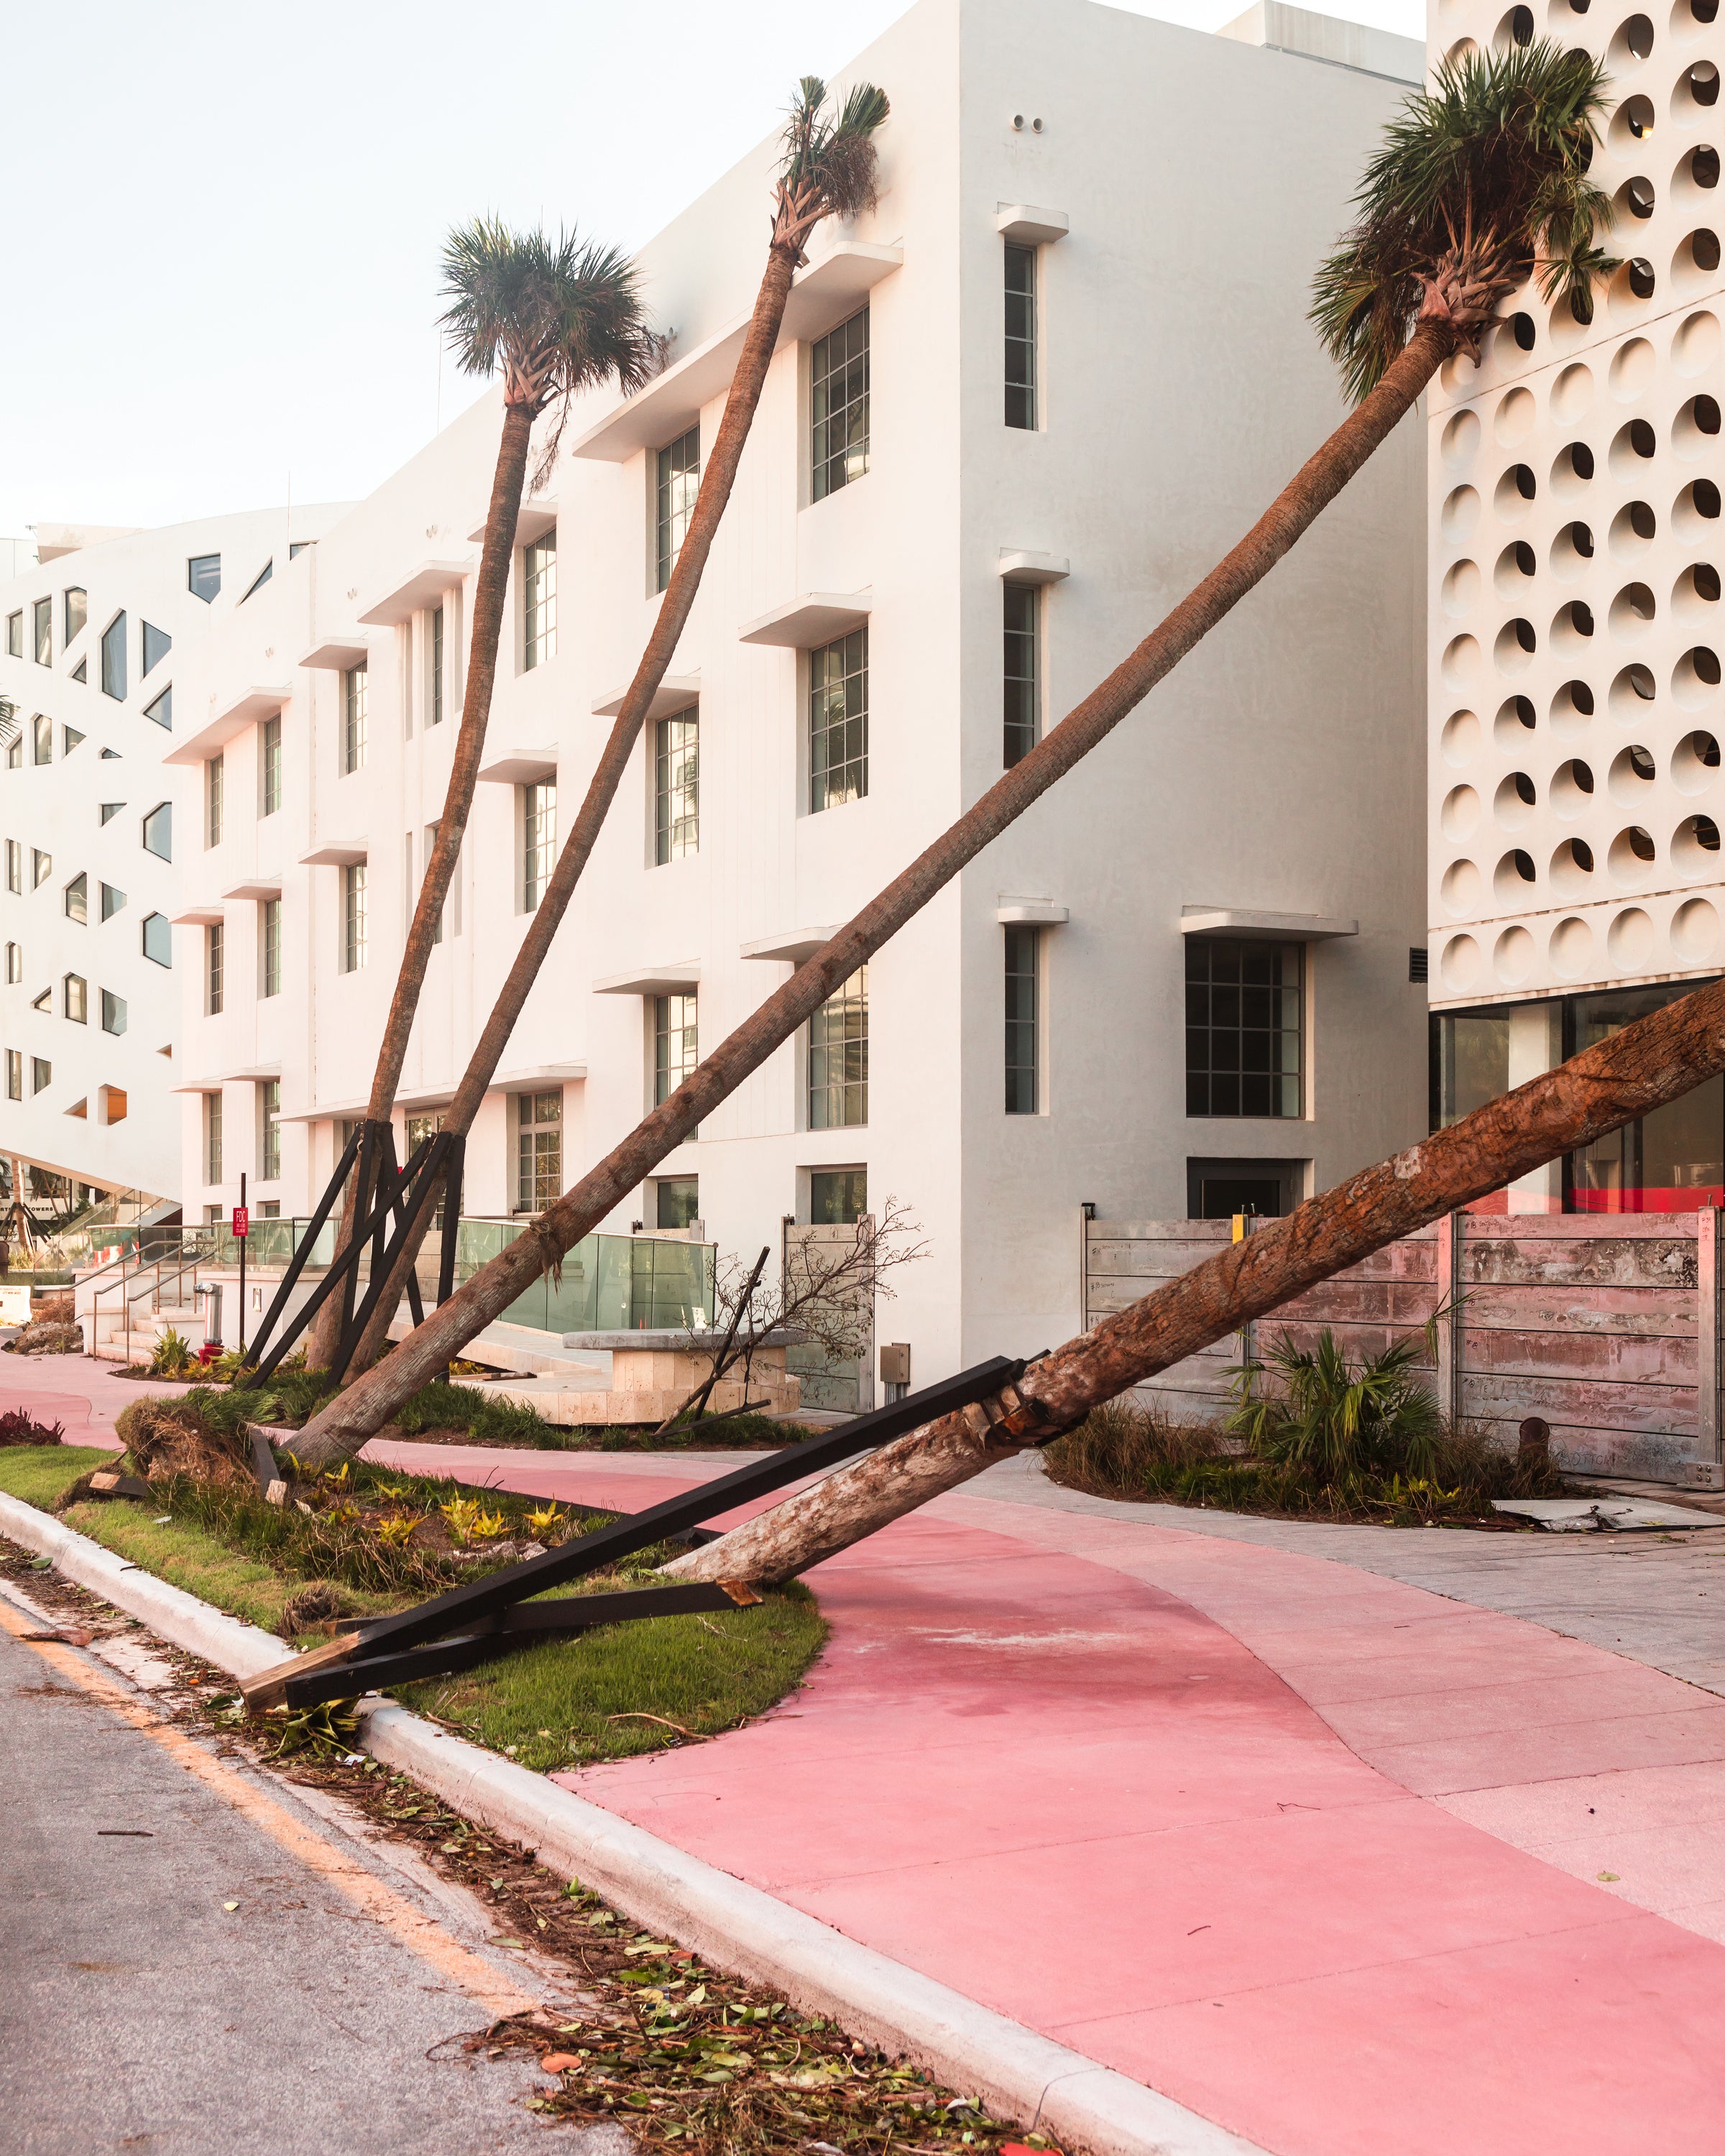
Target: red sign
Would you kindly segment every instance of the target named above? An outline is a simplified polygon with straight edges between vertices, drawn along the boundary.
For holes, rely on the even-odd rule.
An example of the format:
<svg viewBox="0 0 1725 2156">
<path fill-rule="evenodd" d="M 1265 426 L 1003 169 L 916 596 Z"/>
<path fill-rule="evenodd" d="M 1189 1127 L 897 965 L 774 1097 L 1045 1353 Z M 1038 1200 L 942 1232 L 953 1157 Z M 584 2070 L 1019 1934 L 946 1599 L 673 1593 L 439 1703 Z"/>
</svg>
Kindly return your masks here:
<svg viewBox="0 0 1725 2156">
<path fill-rule="evenodd" d="M 249 1234 L 249 1208 L 236 1205 L 232 1211 L 230 1225 L 233 1235 L 237 1239 L 245 1240 Z"/>
</svg>

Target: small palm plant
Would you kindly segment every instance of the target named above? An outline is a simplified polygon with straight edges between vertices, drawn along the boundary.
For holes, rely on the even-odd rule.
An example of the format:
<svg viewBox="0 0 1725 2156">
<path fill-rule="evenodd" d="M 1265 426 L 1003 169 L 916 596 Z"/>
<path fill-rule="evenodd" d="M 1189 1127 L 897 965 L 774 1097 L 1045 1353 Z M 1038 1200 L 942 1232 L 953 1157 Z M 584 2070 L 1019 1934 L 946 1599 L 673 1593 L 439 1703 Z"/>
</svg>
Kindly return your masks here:
<svg viewBox="0 0 1725 2156">
<path fill-rule="evenodd" d="M 1416 1374 L 1430 1353 L 1430 1341 L 1420 1336 L 1394 1342 L 1377 1355 L 1350 1364 L 1330 1327 L 1323 1328 L 1313 1348 L 1300 1348 L 1283 1332 L 1266 1349 L 1262 1361 L 1238 1366 L 1233 1386 L 1241 1402 L 1227 1424 L 1263 1458 L 1309 1471 L 1327 1486 L 1360 1474 L 1432 1478 L 1446 1428 L 1435 1397 Z M 1255 1397 L 1258 1380 L 1268 1375 L 1278 1384 L 1276 1392 Z"/>
</svg>

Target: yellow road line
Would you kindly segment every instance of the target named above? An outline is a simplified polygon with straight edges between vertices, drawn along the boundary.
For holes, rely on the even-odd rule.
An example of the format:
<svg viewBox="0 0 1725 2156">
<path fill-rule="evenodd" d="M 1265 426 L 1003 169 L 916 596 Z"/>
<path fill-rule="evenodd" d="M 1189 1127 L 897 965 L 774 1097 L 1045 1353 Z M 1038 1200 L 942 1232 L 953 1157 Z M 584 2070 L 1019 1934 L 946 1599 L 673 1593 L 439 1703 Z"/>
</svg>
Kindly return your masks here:
<svg viewBox="0 0 1725 2156">
<path fill-rule="evenodd" d="M 538 2004 L 357 1861 L 343 1853 L 182 1730 L 166 1722 L 106 1673 L 90 1666 L 77 1650 L 59 1643 L 26 1640 L 60 1676 L 68 1678 L 146 1735 L 177 1762 L 304 1865 L 341 1892 L 363 1915 L 381 1924 L 434 1969 L 479 2001 L 495 2019 L 526 2011 Z M 0 1624 L 17 1639 L 39 1626 L 1 1599 Z"/>
</svg>

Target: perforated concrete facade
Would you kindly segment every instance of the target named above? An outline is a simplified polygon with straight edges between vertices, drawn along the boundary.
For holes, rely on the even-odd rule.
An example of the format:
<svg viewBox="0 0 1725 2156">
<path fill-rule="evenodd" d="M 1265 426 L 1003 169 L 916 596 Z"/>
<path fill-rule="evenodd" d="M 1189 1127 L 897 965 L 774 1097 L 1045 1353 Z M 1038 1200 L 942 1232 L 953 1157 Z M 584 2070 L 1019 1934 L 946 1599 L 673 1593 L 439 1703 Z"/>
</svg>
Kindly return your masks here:
<svg viewBox="0 0 1725 2156">
<path fill-rule="evenodd" d="M 1595 0 L 1503 11 L 1493 0 L 1441 0 L 1430 16 L 1432 58 L 1534 32 L 1604 56 L 1615 101 L 1594 173 L 1620 208 L 1609 251 L 1625 257 L 1585 326 L 1527 289 L 1508 303 L 1481 365 L 1453 361 L 1429 398 L 1431 1000 L 1450 1009 L 1714 973 L 1725 963 L 1725 772 L 1719 759 L 1724 723 L 1721 401 L 1725 401 L 1719 153 L 1725 146 L 1725 105 L 1717 103 L 1725 39 L 1715 0 L 1683 0 L 1652 13 Z"/>
</svg>

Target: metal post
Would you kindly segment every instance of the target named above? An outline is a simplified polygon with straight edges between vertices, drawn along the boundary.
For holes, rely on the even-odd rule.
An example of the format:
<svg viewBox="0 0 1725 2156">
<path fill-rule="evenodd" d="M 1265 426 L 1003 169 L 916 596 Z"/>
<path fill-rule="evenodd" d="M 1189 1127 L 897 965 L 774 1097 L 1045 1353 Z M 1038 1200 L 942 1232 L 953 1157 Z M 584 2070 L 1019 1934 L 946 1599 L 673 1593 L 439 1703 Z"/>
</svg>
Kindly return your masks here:
<svg viewBox="0 0 1725 2156">
<path fill-rule="evenodd" d="M 1697 1487 L 1725 1486 L 1725 1445 L 1722 1445 L 1721 1396 L 1720 1208 L 1712 1204 L 1698 1207 L 1697 1217 L 1697 1455 L 1692 1476 Z"/>
</svg>

